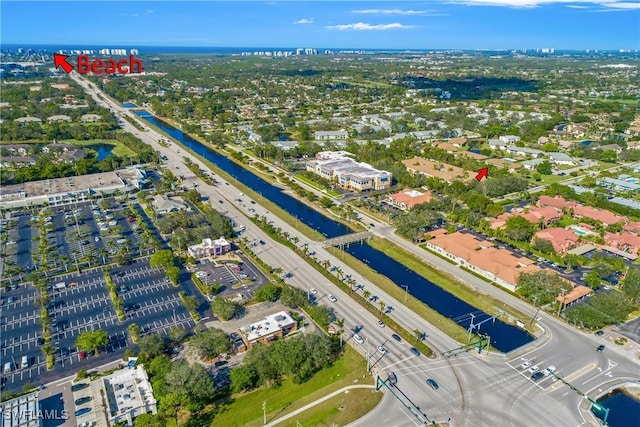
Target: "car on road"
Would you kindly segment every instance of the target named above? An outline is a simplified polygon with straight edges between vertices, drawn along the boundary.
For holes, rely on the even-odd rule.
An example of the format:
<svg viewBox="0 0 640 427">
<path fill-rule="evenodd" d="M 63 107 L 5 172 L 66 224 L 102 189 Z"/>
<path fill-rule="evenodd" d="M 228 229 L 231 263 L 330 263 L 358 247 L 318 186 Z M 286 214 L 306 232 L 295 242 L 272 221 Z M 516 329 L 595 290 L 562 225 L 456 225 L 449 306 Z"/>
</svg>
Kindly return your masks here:
<svg viewBox="0 0 640 427">
<path fill-rule="evenodd" d="M 378 351 L 382 354 L 386 354 L 387 350 L 386 349 L 383 345 L 381 345 L 377 347 Z"/>
<path fill-rule="evenodd" d="M 523 369 L 529 368 L 531 366 L 531 362 L 530 361 L 526 361 L 519 366 Z"/>
<path fill-rule="evenodd" d="M 258 242 L 262 245 L 265 245 L 267 243 L 265 241 L 261 240 Z"/>
<path fill-rule="evenodd" d="M 311 294 L 316 295 L 318 291 L 314 288 L 311 288 L 310 290 Z"/>
<path fill-rule="evenodd" d="M 426 382 L 433 390 L 437 390 L 439 387 L 439 386 L 435 380 L 431 378 L 430 378 L 426 380 Z"/>
<path fill-rule="evenodd" d="M 78 417 L 88 413 L 93 409 L 90 407 L 86 407 L 75 411 L 75 416 Z"/>
<path fill-rule="evenodd" d="M 530 373 L 534 373 L 538 371 L 539 371 L 539 367 L 536 365 L 535 365 L 531 367 L 530 366 L 529 371 Z"/>
<path fill-rule="evenodd" d="M 416 356 L 420 356 L 420 352 L 417 348 L 413 347 L 410 348 L 411 353 L 415 355 Z"/>
<path fill-rule="evenodd" d="M 545 375 L 549 375 L 555 372 L 556 371 L 556 367 L 552 365 L 545 369 L 544 374 Z"/>
<path fill-rule="evenodd" d="M 84 404 L 92 400 L 92 397 L 88 396 L 86 396 L 75 400 L 75 405 L 79 406 Z"/>
<path fill-rule="evenodd" d="M 544 373 L 542 372 L 536 372 L 530 377 L 532 381 L 536 381 L 544 377 Z"/>
<path fill-rule="evenodd" d="M 597 348 L 597 352 L 602 352 L 604 351 L 606 347 L 603 345 L 599 345 Z"/>
<path fill-rule="evenodd" d="M 594 333 L 596 336 L 600 336 L 604 335 L 604 331 L 600 330 L 599 330 Z"/>
<path fill-rule="evenodd" d="M 78 354 L 80 360 L 86 359 L 87 355 L 85 351 L 80 351 Z"/>
<path fill-rule="evenodd" d="M 95 242 L 99 242 L 100 240 L 100 238 L 101 237 L 97 236 L 94 238 Z"/>
<path fill-rule="evenodd" d="M 327 296 L 329 300 L 333 302 L 337 302 L 337 298 L 334 296 L 330 294 Z"/>
<path fill-rule="evenodd" d="M 368 224 L 372 227 L 375 227 L 375 224 L 374 223 L 370 223 Z"/>
<path fill-rule="evenodd" d="M 73 384 L 71 387 L 71 391 L 73 392 L 81 390 L 85 388 L 89 387 L 89 383 L 79 383 L 77 384 Z"/>
<path fill-rule="evenodd" d="M 225 202 L 221 199 L 217 201 L 220 203 L 224 203 Z"/>
<path fill-rule="evenodd" d="M 393 339 L 397 341 L 398 342 L 402 341 L 401 340 L 401 337 L 395 333 L 391 335 Z"/>
<path fill-rule="evenodd" d="M 377 323 L 379 327 L 384 328 L 385 326 L 384 322 L 383 322 L 380 320 L 379 319 Z"/>
<path fill-rule="evenodd" d="M 363 344 L 364 342 L 363 338 L 357 334 L 356 333 L 353 337 L 355 341 L 359 343 L 359 344 Z"/>
</svg>

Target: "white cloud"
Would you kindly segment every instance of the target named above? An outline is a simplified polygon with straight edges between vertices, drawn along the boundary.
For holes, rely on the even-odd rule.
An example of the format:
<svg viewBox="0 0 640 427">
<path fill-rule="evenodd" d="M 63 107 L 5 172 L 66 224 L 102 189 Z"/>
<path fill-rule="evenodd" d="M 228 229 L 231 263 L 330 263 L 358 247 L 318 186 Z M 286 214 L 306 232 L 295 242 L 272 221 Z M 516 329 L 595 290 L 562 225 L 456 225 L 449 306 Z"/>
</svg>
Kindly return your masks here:
<svg viewBox="0 0 640 427">
<path fill-rule="evenodd" d="M 383 30 L 402 29 L 406 29 L 417 28 L 412 25 L 406 25 L 399 23 L 379 24 L 375 24 L 377 25 L 360 22 L 356 23 L 339 25 L 327 26 L 326 28 L 334 30 L 338 30 L 342 31 L 346 30 L 365 31 L 377 30 L 379 31 Z"/>
<path fill-rule="evenodd" d="M 431 14 L 434 10 L 412 10 L 390 9 L 365 9 L 361 10 L 353 10 L 352 13 L 359 14 L 384 15 L 426 15 Z"/>
<path fill-rule="evenodd" d="M 501 6 L 523 8 L 534 8 L 542 5 L 557 4 L 567 4 L 567 6 L 577 8 L 586 4 L 597 6 L 602 6 L 608 8 L 633 10 L 640 9 L 640 2 L 631 1 L 609 0 L 445 0 L 444 3 L 457 4 L 462 4 L 472 6 Z"/>
<path fill-rule="evenodd" d="M 144 15 L 149 15 L 153 13 L 154 11 L 151 9 L 146 9 L 144 13 L 146 14 Z"/>
<path fill-rule="evenodd" d="M 307 19 L 308 18 L 303 18 L 296 21 L 295 20 L 294 24 L 313 24 L 314 21 L 313 18 Z"/>
</svg>

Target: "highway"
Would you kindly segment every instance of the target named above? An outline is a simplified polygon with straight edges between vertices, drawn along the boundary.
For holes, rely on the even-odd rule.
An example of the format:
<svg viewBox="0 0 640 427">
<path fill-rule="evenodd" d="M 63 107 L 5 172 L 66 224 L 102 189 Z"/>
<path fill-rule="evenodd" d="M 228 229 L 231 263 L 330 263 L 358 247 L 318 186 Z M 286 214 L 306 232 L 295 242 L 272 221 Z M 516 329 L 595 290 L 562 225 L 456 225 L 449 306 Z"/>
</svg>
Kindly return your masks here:
<svg viewBox="0 0 640 427">
<path fill-rule="evenodd" d="M 618 378 L 638 378 L 638 363 L 629 360 L 621 351 L 610 346 L 602 353 L 597 353 L 598 338 L 578 332 L 541 312 L 539 324 L 546 330 L 544 338 L 509 355 L 465 353 L 449 358 L 439 356 L 434 360 L 410 354 L 408 342 L 395 342 L 388 327 L 380 328 L 375 317 L 351 300 L 294 252 L 272 240 L 246 217 L 254 215 L 248 210 L 254 207 L 259 215 L 264 215 L 278 227 L 299 238 L 299 245 L 308 244 L 319 260 L 328 260 L 395 309 L 389 314 L 410 332 L 417 328 L 428 333 L 426 343 L 440 353 L 455 348 L 458 344 L 352 270 L 322 248 L 321 243 L 310 241 L 286 223 L 260 206 L 258 201 L 254 204 L 233 185 L 216 175 L 219 186 L 209 186 L 191 173 L 182 162 L 183 157 L 188 157 L 203 169 L 208 169 L 204 164 L 175 144 L 164 148 L 156 142 L 165 137 L 151 129 L 141 132 L 125 121 L 123 127 L 167 157 L 166 167 L 197 185 L 200 193 L 211 200 L 223 199 L 227 215 L 246 227 L 244 235 L 249 241 L 265 240 L 266 244 L 258 246 L 256 252 L 266 263 L 292 273 L 287 282 L 304 290 L 314 287 L 318 292 L 319 302 L 334 309 L 337 317 L 345 319 L 345 339 L 364 355 L 369 352 L 372 369 L 384 377 L 394 371 L 398 378 L 396 395 L 409 397 L 397 399 L 389 392 L 377 408 L 354 425 L 377 425 L 410 426 L 432 421 L 445 422 L 450 419 L 452 425 L 496 426 L 501 425 L 528 426 L 532 425 L 567 426 L 596 425 L 592 418 L 584 419 L 577 408 L 582 398 L 551 378 L 546 378 L 544 383 L 535 383 L 518 367 L 527 359 L 531 359 L 543 369 L 550 365 L 556 366 L 558 374 L 576 381 L 575 385 L 585 392 L 591 392 Z M 534 313 L 535 309 L 469 274 L 428 254 L 421 254 L 428 262 L 460 278 L 466 283 L 489 294 L 497 294 L 500 299 L 527 313 Z M 377 223 L 370 231 L 388 238 L 412 251 L 423 251 L 395 235 L 390 227 Z M 97 98 L 95 89 L 88 87 L 87 83 L 72 72 L 72 76 L 100 104 L 120 114 L 135 115 L 116 104 L 106 104 Z M 355 330 L 366 340 L 365 344 L 357 344 L 350 338 Z M 441 387 L 434 391 L 424 382 L 428 378 L 434 378 Z M 382 343 L 388 352 L 383 355 L 376 349 Z M 330 293 L 337 297 L 336 303 L 328 301 L 326 297 Z"/>
</svg>

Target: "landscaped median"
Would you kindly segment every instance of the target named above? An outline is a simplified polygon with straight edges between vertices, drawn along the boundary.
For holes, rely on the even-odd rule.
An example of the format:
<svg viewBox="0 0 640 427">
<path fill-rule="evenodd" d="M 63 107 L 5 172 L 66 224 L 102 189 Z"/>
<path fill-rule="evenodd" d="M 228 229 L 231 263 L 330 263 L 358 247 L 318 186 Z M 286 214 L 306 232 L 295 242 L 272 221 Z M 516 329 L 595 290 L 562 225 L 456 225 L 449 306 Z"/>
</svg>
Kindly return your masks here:
<svg viewBox="0 0 640 427">
<path fill-rule="evenodd" d="M 113 282 L 111 277 L 109 271 L 105 270 L 104 275 L 106 283 L 109 293 L 111 299 L 119 321 L 121 322 L 125 321 L 126 317 L 122 307 L 123 307 L 124 302 L 117 294 L 117 286 Z"/>
<path fill-rule="evenodd" d="M 178 293 L 180 297 L 184 306 L 190 314 L 193 319 L 196 323 L 200 321 L 201 318 L 197 311 L 197 308 L 199 304 L 197 298 L 194 296 L 189 296 L 184 292 L 182 291 Z"/>
</svg>

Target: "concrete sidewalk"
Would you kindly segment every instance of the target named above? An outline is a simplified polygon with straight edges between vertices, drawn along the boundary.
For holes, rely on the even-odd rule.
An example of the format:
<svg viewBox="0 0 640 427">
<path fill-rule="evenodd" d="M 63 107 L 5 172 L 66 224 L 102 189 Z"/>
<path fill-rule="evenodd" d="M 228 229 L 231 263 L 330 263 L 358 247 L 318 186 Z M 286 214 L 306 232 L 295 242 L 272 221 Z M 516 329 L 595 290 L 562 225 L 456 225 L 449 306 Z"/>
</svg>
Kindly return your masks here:
<svg viewBox="0 0 640 427">
<path fill-rule="evenodd" d="M 331 398 L 349 390 L 362 388 L 375 389 L 375 385 L 368 385 L 362 384 L 360 385 L 353 385 L 344 387 L 329 394 L 315 401 L 310 403 L 299 409 L 276 420 L 270 422 L 266 424 L 267 427 L 274 426 L 291 418 Z"/>
</svg>

